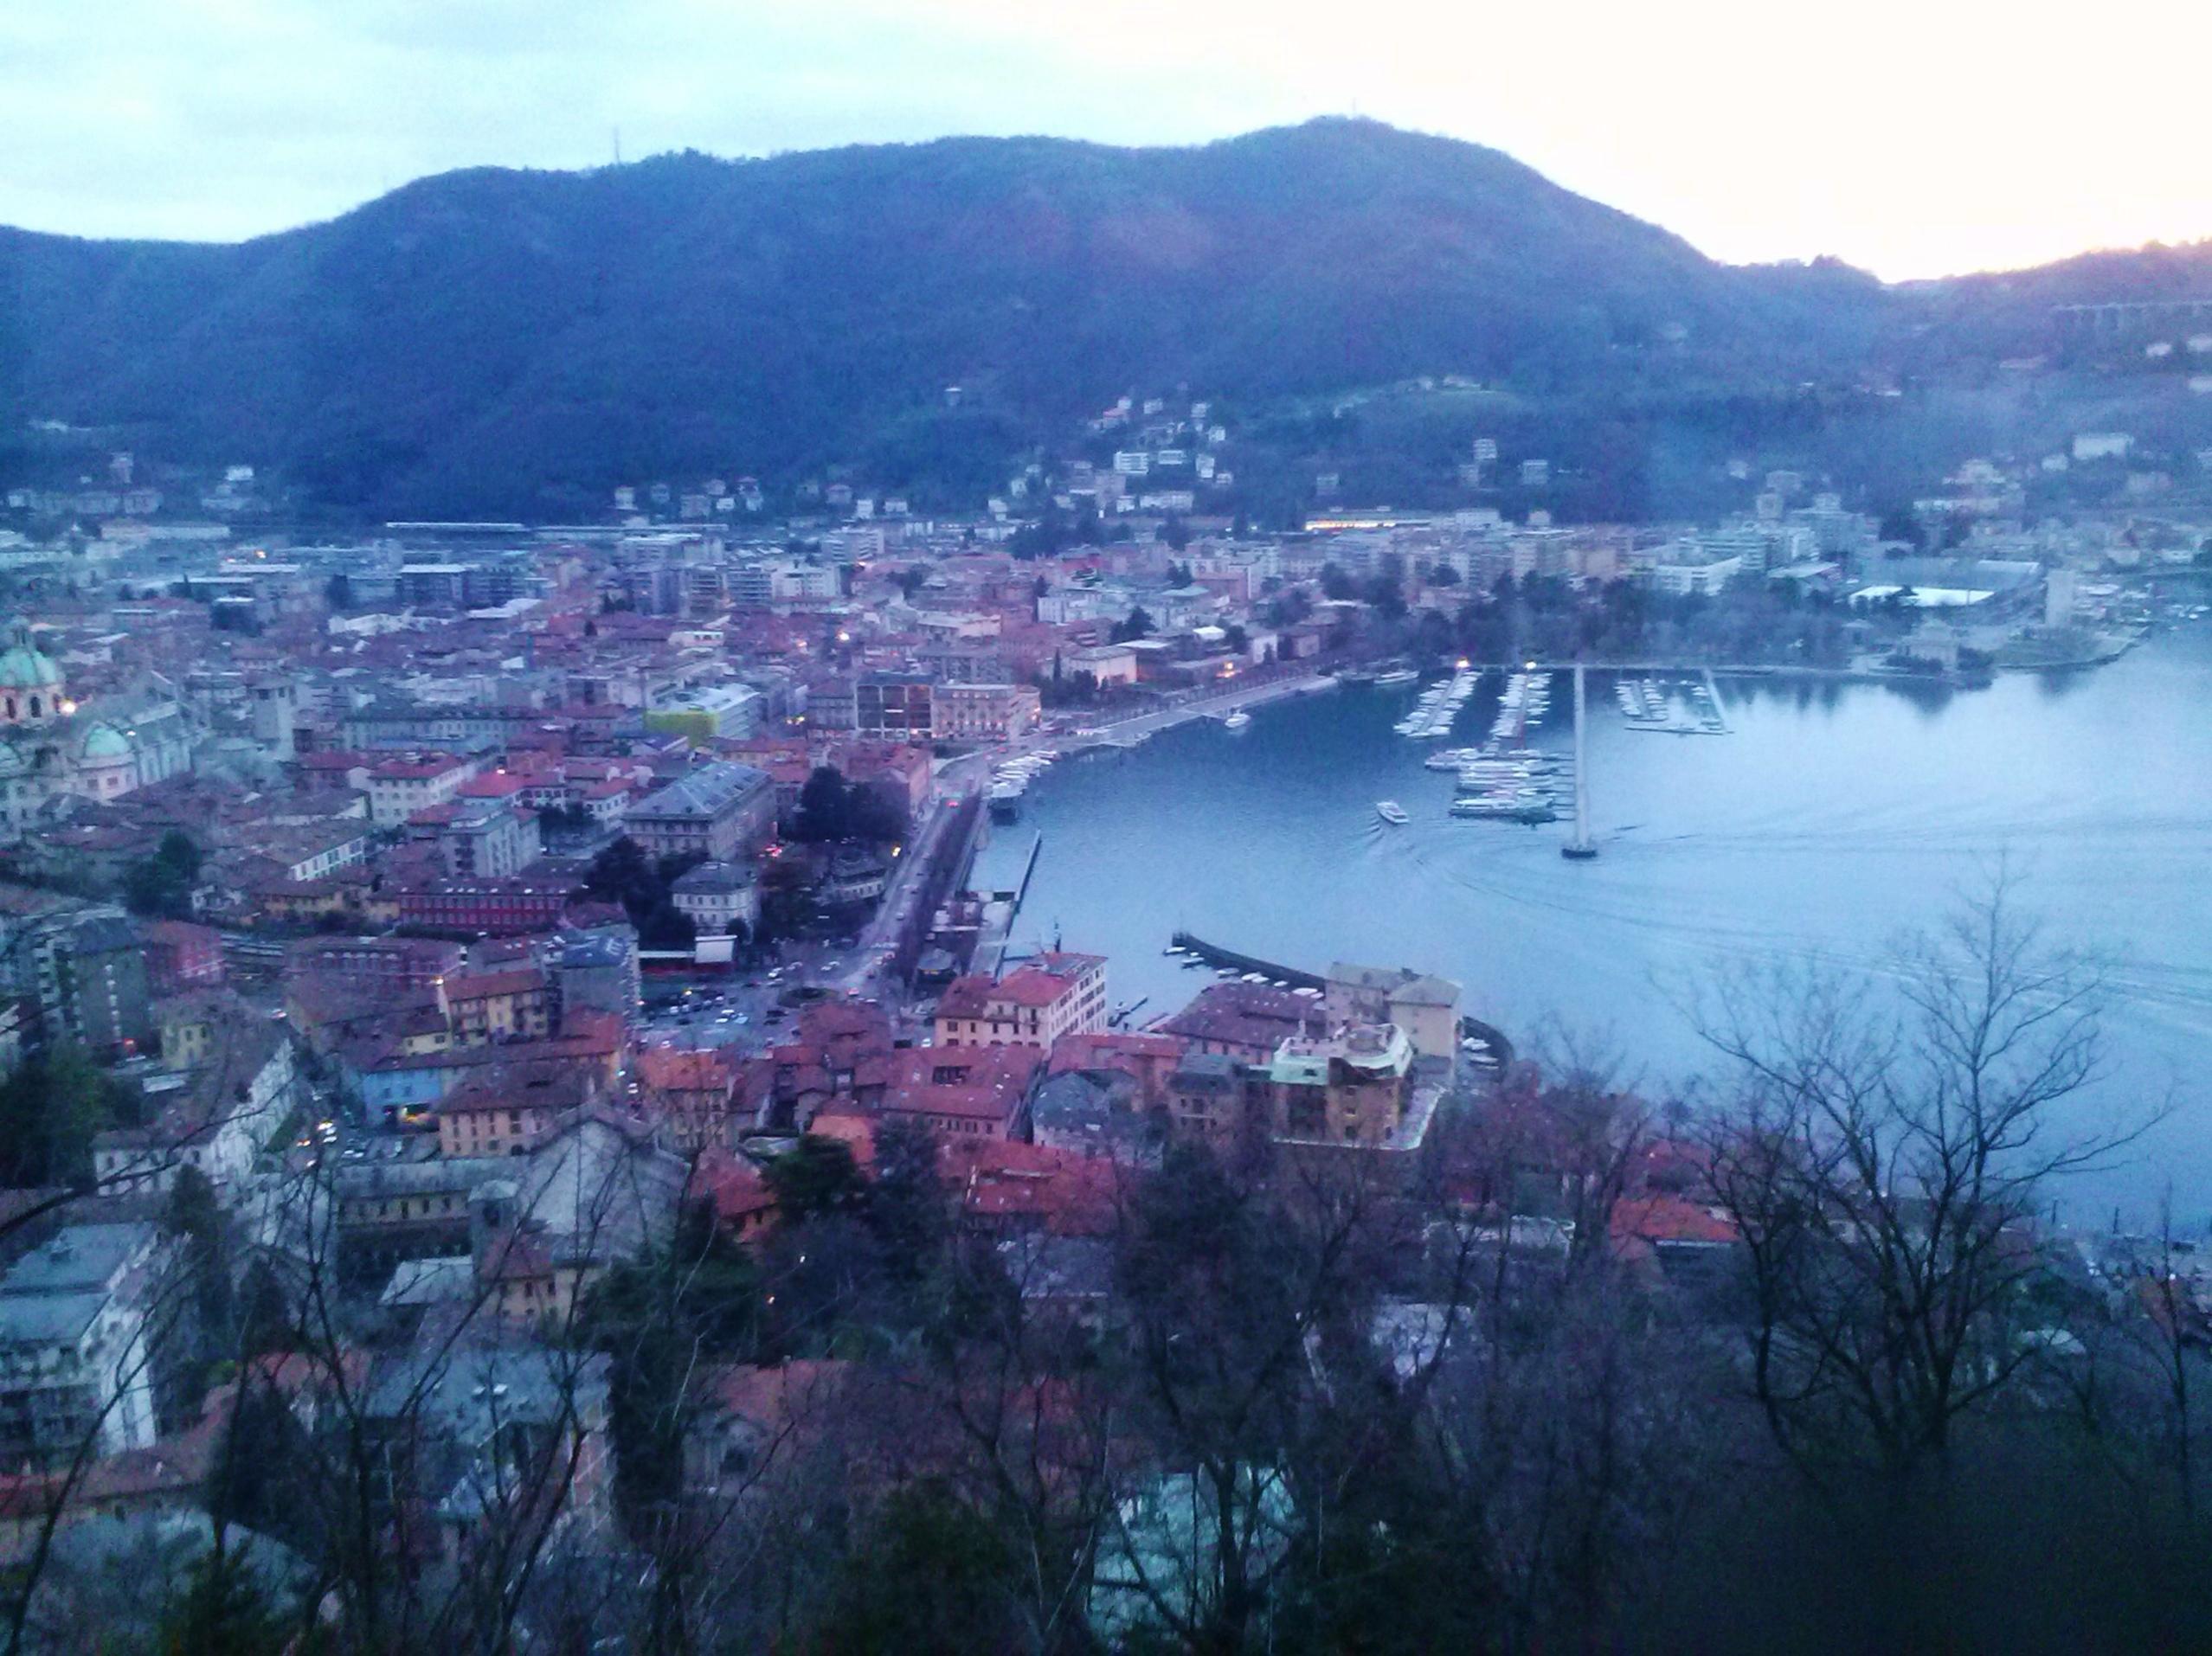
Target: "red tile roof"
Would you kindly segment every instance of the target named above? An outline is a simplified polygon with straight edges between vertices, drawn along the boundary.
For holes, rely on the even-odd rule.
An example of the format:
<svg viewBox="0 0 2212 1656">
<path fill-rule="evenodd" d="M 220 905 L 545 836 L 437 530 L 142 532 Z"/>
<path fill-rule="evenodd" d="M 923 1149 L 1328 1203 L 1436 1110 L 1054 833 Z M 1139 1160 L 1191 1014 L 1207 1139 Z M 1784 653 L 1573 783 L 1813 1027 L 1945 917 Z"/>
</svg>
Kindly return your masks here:
<svg viewBox="0 0 2212 1656">
<path fill-rule="evenodd" d="M 942 1175 L 958 1190 L 963 1213 L 983 1222 L 1032 1223 L 1057 1235 L 1105 1236 L 1116 1228 L 1127 1171 L 1109 1159 L 1089 1157 L 1074 1151 L 1009 1140 L 954 1138 L 942 1145 L 939 1164 Z"/>
<path fill-rule="evenodd" d="M 904 1049 L 893 1055 L 884 1106 L 885 1113 L 945 1116 L 1010 1124 L 1042 1062 L 1042 1055 L 1031 1047 L 1004 1045 L 982 1047 L 944 1046 Z M 948 1071 L 958 1071 L 958 1079 L 937 1079 Z"/>
<path fill-rule="evenodd" d="M 1740 1240 L 1740 1234 L 1734 1224 L 1712 1210 L 1663 1193 L 1622 1199 L 1613 1206 L 1608 1229 L 1616 1247 L 1632 1242 L 1728 1244 Z"/>
</svg>

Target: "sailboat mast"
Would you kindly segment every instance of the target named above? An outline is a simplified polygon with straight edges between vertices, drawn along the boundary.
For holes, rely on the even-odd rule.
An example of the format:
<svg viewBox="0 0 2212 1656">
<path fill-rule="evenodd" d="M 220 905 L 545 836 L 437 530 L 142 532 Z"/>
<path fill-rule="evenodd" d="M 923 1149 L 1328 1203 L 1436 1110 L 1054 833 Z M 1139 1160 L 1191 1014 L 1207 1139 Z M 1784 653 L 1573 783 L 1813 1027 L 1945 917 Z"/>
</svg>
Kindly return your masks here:
<svg viewBox="0 0 2212 1656">
<path fill-rule="evenodd" d="M 1573 836 L 1561 853 L 1571 860 L 1586 860 L 1596 857 L 1597 849 L 1590 836 L 1586 768 L 1585 666 L 1578 661 L 1574 668 L 1573 768 L 1574 772 L 1575 820 Z"/>
</svg>

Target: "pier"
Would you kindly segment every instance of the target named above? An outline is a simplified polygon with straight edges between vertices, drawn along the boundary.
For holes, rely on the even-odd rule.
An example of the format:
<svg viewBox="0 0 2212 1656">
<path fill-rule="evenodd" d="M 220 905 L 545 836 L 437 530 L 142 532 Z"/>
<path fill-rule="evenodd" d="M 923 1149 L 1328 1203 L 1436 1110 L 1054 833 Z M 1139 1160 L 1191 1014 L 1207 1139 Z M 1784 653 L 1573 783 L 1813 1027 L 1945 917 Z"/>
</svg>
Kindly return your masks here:
<svg viewBox="0 0 2212 1656">
<path fill-rule="evenodd" d="M 1013 888 L 997 889 L 992 894 L 994 898 L 1009 903 L 1013 910 L 1018 910 L 1025 900 L 1041 853 L 1042 834 L 1038 831 L 1032 833 L 1032 842 L 1023 858 L 1017 881 Z"/>
<path fill-rule="evenodd" d="M 1179 929 L 1171 937 L 1171 945 L 1191 954 L 1214 968 L 1232 970 L 1239 973 L 1256 973 L 1295 988 L 1326 989 L 1328 980 L 1321 975 L 1289 967 L 1213 945 Z"/>
<path fill-rule="evenodd" d="M 1717 734 L 1732 734 L 1732 730 L 1726 718 L 1714 669 L 1708 666 L 1704 671 L 1703 676 L 1713 714 L 1720 727 Z"/>
<path fill-rule="evenodd" d="M 1019 877 L 1012 889 L 997 889 L 984 896 L 984 917 L 970 968 L 995 978 L 1004 966 L 1013 928 L 1041 852 L 1042 831 L 1032 834 L 1032 842 L 1023 859 Z"/>
</svg>

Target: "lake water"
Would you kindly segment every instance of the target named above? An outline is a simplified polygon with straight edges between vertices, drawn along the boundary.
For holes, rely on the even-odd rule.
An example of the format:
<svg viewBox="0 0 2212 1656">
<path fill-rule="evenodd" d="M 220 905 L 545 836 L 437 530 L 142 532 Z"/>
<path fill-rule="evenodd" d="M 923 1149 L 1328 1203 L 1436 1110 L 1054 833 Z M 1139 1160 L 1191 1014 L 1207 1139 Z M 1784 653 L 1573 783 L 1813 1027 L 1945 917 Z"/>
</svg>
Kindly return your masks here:
<svg viewBox="0 0 2212 1656">
<path fill-rule="evenodd" d="M 1064 761 L 1032 787 L 1022 822 L 998 829 L 978 879 L 1004 879 L 1039 831 L 1044 851 L 1014 937 L 1017 947 L 1050 942 L 1109 955 L 1111 999 L 1146 998 L 1139 1023 L 1178 1006 L 1210 979 L 1161 955 L 1176 927 L 1251 954 L 1318 971 L 1340 959 L 1431 970 L 1463 983 L 1465 1009 L 1528 1044 L 1550 1024 L 1612 1046 L 1659 1094 L 1707 1060 L 1680 1002 L 1716 965 L 1784 957 L 1874 971 L 1900 930 L 1932 921 L 2003 859 L 2055 939 L 2102 952 L 2116 999 L 2106 1023 L 2114 1070 L 2075 1110 L 2092 1115 L 2177 1094 L 2176 1113 L 2119 1169 L 2080 1187 L 2080 1198 L 2145 1218 L 2170 1177 L 2179 1219 L 2212 1221 L 2212 1086 L 2201 1079 L 2212 1052 L 2212 624 L 2166 632 L 2112 666 L 2059 677 L 2003 676 L 1988 690 L 1946 692 L 1831 682 L 1721 679 L 1730 735 L 1679 737 L 1636 729 L 1617 710 L 1609 675 L 1589 676 L 1589 780 L 1598 859 L 1571 864 L 1558 854 L 1569 825 L 1525 827 L 1449 818 L 1454 777 L 1423 767 L 1431 747 L 1392 734 L 1414 691 L 1348 688 L 1258 709 L 1241 734 L 1209 722 L 1174 729 L 1134 752 Z M 1561 673 L 1533 745 L 1565 750 L 1572 742 L 1572 676 Z M 1461 715 L 1455 746 L 1486 735 L 1501 680 L 1492 673 Z M 1400 801 L 1413 820 L 1388 829 L 1373 814 L 1378 799 Z"/>
</svg>

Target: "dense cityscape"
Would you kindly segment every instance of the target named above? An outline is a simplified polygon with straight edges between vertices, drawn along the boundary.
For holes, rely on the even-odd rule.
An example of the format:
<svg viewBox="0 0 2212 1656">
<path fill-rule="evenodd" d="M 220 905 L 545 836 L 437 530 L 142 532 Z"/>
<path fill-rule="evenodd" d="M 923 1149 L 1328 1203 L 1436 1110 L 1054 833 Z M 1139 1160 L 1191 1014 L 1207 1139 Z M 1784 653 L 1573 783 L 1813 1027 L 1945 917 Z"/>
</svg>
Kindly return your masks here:
<svg viewBox="0 0 2212 1656">
<path fill-rule="evenodd" d="M 2212 1645 L 2212 221 L 2199 104 L 2158 72 L 2212 51 L 2212 11 L 2155 0 L 2062 30 L 1979 0 L 1901 9 L 1309 6 L 608 0 L 587 6 L 113 3 L 0 10 L 0 1656 L 2123 1656 Z"/>
<path fill-rule="evenodd" d="M 2015 668 L 2092 669 L 2202 612 L 2212 510 L 2132 502 L 2022 516 L 2022 491 L 2068 472 L 2150 500 L 2125 433 L 2089 432 L 2013 468 L 1975 461 L 1895 523 L 1746 456 L 1743 510 L 1717 524 L 1557 524 L 1541 509 L 1335 505 L 1336 478 L 1298 529 L 1272 532 L 1207 509 L 1233 439 L 1205 403 L 1125 397 L 977 512 L 927 517 L 853 481 L 803 480 L 773 510 L 751 478 L 639 482 L 598 523 L 389 523 L 344 537 L 284 528 L 282 502 L 240 463 L 206 475 L 117 452 L 83 485 L 11 487 L 3 562 L 0 1531 L 16 1595 L 10 1646 L 88 1648 L 125 1627 L 169 1648 L 1434 1649 L 1611 1642 L 1627 1616 L 1655 1648 L 1810 1637 L 1808 1620 L 1842 1615 L 1843 1644 L 1903 1646 L 1920 1587 L 1822 1607 L 1838 1580 L 1884 1579 L 1849 1513 L 1911 1487 L 1928 1502 L 1926 1539 L 1984 1584 L 1958 1589 L 1958 1614 L 1998 1616 L 1989 1505 L 1928 1494 L 1929 1467 L 1971 1452 L 1988 1488 L 2035 1477 L 2087 1480 L 2039 1544 L 2082 1545 L 2123 1506 L 2135 1523 L 2194 1524 L 2191 1389 L 2212 1286 L 2193 1243 L 2053 1224 L 2065 1175 L 2122 1149 L 2126 1124 L 2061 1146 L 2037 1139 L 2041 1118 L 2096 1062 L 2090 994 L 2030 948 L 2002 882 L 1964 913 L 1952 950 L 1987 969 L 1971 993 L 1933 954 L 1902 1048 L 1810 985 L 1737 999 L 1714 1025 L 1717 1090 L 1701 1105 L 1637 1093 L 1610 1062 L 1503 1029 L 1430 961 L 1268 961 L 1160 920 L 1158 944 L 1188 972 L 1187 1004 L 1141 1006 L 1081 935 L 1026 943 L 1031 846 L 1010 889 L 977 876 L 991 836 L 1024 836 L 1026 795 L 1177 723 L 1431 685 L 1397 729 L 1410 741 L 1447 735 L 1478 681 L 1504 683 L 1490 741 L 1437 752 L 1462 777 L 1457 815 L 1526 814 L 1542 757 L 1521 745 L 1559 667 L 1620 668 L 1623 716 L 1687 734 L 1725 726 L 1722 703 L 1654 692 L 1652 671 L 1971 687 Z M 2072 1610 L 2124 1645 L 2193 1642 L 2202 1608 L 2162 1595 L 2148 1547 Z M 1461 481 L 1541 494 L 1547 463 L 1469 444 Z"/>
</svg>

